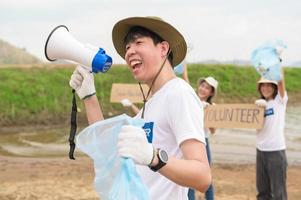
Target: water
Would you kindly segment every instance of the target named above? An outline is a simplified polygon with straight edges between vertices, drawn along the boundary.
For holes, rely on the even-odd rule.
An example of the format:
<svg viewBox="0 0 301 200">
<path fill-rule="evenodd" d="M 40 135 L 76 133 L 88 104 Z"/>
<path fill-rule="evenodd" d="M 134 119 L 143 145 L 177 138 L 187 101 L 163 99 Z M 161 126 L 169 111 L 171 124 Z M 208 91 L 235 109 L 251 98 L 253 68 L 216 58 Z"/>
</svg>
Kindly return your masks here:
<svg viewBox="0 0 301 200">
<path fill-rule="evenodd" d="M 7 129 L 0 132 L 0 155 L 11 156 L 37 157 L 41 157 L 45 156 L 49 157 L 64 156 L 68 156 L 69 146 L 68 140 L 69 134 L 69 127 L 24 127 L 22 128 L 14 128 L 14 130 Z"/>
<path fill-rule="evenodd" d="M 38 128 L 31 127 L 20 130 L 0 129 L 0 155 L 13 156 L 38 157 L 43 157 L 68 156 L 69 146 L 68 140 L 69 134 L 69 126 L 64 127 Z M 214 163 L 224 163 L 247 164 L 251 164 L 255 163 L 255 158 L 256 150 L 255 146 L 256 142 L 256 134 L 255 130 L 249 129 L 218 129 L 214 135 L 210 137 L 210 141 L 212 157 Z M 285 133 L 287 148 L 287 155 L 289 164 L 296 164 L 301 165 L 301 105 L 292 107 L 292 106 L 287 107 Z M 82 155 L 77 149 L 74 156 Z"/>
</svg>

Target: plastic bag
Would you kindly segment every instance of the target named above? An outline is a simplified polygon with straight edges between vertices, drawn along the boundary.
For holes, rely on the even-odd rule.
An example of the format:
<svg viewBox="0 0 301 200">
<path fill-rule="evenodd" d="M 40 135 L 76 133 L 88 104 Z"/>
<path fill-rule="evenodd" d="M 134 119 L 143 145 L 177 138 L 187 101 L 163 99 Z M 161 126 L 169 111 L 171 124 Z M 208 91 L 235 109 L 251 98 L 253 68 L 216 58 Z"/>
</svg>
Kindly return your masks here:
<svg viewBox="0 0 301 200">
<path fill-rule="evenodd" d="M 179 75 L 183 74 L 184 70 L 184 63 L 183 62 L 174 67 L 174 72 L 178 75 Z"/>
<path fill-rule="evenodd" d="M 256 70 L 260 75 L 266 79 L 276 81 L 278 81 L 282 79 L 281 66 L 281 57 L 280 57 L 282 52 L 287 46 L 280 40 L 273 40 L 275 41 L 270 41 L 266 42 L 262 45 L 254 50 L 252 53 L 251 57 L 251 61 Z"/>
<path fill-rule="evenodd" d="M 123 125 L 132 125 L 142 127 L 144 123 L 142 119 L 134 119 L 124 114 L 112 118 L 95 123 L 80 132 L 76 138 L 77 147 L 82 151 L 91 157 L 94 161 L 95 176 L 94 183 L 95 189 L 101 199 L 102 200 L 148 200 L 149 198 L 148 191 L 137 172 L 133 160 L 126 158 L 120 158 L 117 151 L 117 140 L 120 130 Z"/>
</svg>

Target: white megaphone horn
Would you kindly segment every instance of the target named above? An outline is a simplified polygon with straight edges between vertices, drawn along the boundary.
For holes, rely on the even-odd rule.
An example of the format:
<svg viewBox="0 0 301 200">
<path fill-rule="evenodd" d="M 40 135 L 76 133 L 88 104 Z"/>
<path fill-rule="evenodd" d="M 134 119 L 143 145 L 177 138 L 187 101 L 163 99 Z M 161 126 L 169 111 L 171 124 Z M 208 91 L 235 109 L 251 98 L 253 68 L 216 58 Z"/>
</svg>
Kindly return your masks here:
<svg viewBox="0 0 301 200">
<path fill-rule="evenodd" d="M 60 59 L 77 63 L 87 68 L 91 71 L 95 73 L 102 72 L 104 73 L 108 71 L 112 64 L 112 58 L 106 54 L 102 48 L 97 48 L 90 45 L 84 45 L 75 39 L 69 32 L 68 28 L 64 25 L 60 25 L 53 29 L 49 35 L 46 42 L 44 51 L 46 58 L 50 61 L 55 61 Z"/>
</svg>

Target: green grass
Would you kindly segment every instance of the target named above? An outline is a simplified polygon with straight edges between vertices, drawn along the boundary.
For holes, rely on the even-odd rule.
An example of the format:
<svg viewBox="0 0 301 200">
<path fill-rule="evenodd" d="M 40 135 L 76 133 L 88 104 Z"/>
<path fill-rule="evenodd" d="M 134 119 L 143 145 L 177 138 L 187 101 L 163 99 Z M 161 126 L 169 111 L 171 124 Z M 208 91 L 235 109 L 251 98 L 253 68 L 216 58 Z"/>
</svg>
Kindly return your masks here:
<svg viewBox="0 0 301 200">
<path fill-rule="evenodd" d="M 71 90 L 68 83 L 74 67 L 53 68 L 46 65 L 41 67 L 27 68 L 0 68 L 0 125 L 37 124 L 65 123 L 69 121 L 71 104 Z M 219 82 L 218 97 L 214 100 L 221 103 L 226 102 L 253 102 L 258 96 L 256 89 L 256 82 L 260 77 L 252 67 L 237 67 L 230 65 L 210 65 L 190 64 L 188 67 L 189 78 L 192 86 L 196 87 L 196 82 L 199 77 L 212 76 L 216 78 Z M 97 95 L 101 103 L 105 116 L 114 115 L 125 112 L 124 108 L 119 104 L 112 104 L 109 102 L 112 83 L 136 83 L 126 67 L 114 66 L 105 74 L 96 74 L 95 81 L 97 91 Z M 290 97 L 301 93 L 301 68 L 285 68 L 286 87 Z M 80 118 L 85 118 L 84 111 L 78 114 Z M 79 108 L 84 109 L 82 104 L 78 99 L 78 104 Z"/>
</svg>

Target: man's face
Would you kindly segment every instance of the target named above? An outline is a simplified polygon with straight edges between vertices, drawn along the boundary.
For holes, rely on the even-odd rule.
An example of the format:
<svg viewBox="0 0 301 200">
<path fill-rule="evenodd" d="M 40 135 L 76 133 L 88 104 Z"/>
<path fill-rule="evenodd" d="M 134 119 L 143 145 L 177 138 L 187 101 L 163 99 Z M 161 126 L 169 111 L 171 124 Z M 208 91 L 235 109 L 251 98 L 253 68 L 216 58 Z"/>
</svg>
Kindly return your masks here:
<svg viewBox="0 0 301 200">
<path fill-rule="evenodd" d="M 163 51 L 161 43 L 158 43 L 156 46 L 153 41 L 150 37 L 140 36 L 135 39 L 135 40 L 131 42 L 126 45 L 126 50 L 125 59 L 135 79 L 139 81 L 143 82 L 149 85 L 158 71 L 162 63 L 162 59 Z"/>
</svg>

